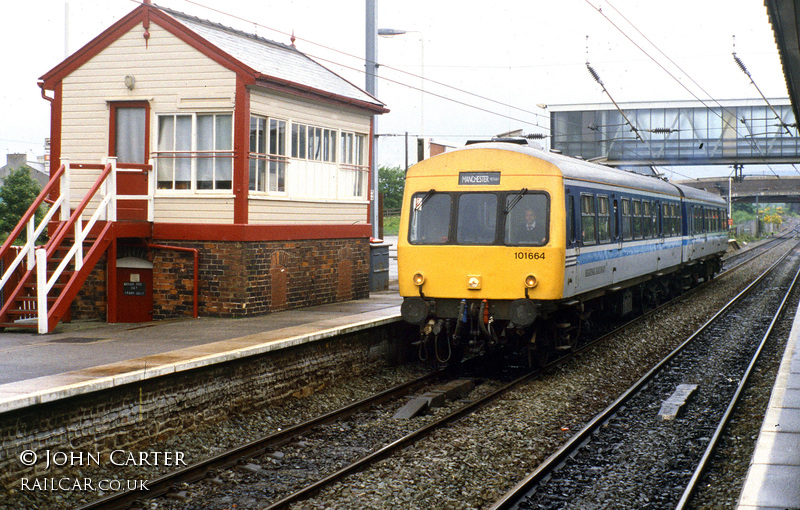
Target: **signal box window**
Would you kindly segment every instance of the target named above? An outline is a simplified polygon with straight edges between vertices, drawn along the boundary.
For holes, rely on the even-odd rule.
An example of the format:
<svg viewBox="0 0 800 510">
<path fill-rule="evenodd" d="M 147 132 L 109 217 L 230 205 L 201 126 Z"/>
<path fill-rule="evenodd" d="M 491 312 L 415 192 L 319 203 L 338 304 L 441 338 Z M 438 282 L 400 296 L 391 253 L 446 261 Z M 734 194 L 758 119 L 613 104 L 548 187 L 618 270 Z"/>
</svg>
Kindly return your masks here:
<svg viewBox="0 0 800 510">
<path fill-rule="evenodd" d="M 493 244 L 496 236 L 497 210 L 497 194 L 469 193 L 460 195 L 458 209 L 457 244 Z"/>
<path fill-rule="evenodd" d="M 584 245 L 596 244 L 596 221 L 594 196 L 590 195 L 581 195 L 581 216 L 582 240 Z"/>
<path fill-rule="evenodd" d="M 540 194 L 527 194 L 520 196 L 516 194 L 508 194 L 506 198 L 505 209 L 507 213 L 504 237 L 504 244 L 511 245 L 543 246 L 547 243 L 548 233 L 548 199 L 546 195 Z M 570 210 L 567 218 L 568 230 L 568 240 L 572 234 L 571 227 L 572 215 Z"/>
<path fill-rule="evenodd" d="M 449 222 L 451 215 L 452 200 L 451 195 L 442 193 L 438 194 L 432 190 L 426 193 L 416 193 L 412 198 L 412 207 L 408 241 L 412 244 L 446 244 L 449 237 Z"/>
</svg>

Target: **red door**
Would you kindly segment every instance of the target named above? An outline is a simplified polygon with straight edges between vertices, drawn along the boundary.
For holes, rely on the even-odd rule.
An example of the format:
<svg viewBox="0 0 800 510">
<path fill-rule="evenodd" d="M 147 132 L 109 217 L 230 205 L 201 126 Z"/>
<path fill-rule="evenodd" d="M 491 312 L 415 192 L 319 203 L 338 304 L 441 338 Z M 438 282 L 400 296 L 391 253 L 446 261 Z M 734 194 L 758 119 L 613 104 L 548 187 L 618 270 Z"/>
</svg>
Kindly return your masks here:
<svg viewBox="0 0 800 510">
<path fill-rule="evenodd" d="M 152 167 L 148 164 L 149 154 L 149 118 L 150 112 L 149 103 L 145 101 L 130 101 L 111 103 L 110 118 L 109 154 L 117 158 L 117 194 L 128 198 L 119 198 L 117 205 L 117 220 L 147 220 L 148 177 Z M 140 195 L 141 199 L 131 198 Z"/>
<path fill-rule="evenodd" d="M 116 292 L 117 302 L 117 322 L 124 323 L 131 323 L 148 322 L 152 320 L 153 310 L 153 293 L 152 289 L 153 279 L 153 268 L 139 268 L 117 267 L 117 287 Z"/>
</svg>

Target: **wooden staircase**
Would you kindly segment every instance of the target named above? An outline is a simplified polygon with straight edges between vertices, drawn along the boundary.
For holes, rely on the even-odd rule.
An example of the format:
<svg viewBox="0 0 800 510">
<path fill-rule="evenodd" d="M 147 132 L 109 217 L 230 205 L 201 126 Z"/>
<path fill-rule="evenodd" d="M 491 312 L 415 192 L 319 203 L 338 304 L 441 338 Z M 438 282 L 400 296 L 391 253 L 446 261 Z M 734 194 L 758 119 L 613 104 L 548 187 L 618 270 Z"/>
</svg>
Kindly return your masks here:
<svg viewBox="0 0 800 510">
<path fill-rule="evenodd" d="M 27 240 L 0 279 L 0 288 L 3 292 L 4 301 L 0 313 L 0 328 L 32 328 L 42 334 L 50 332 L 68 312 L 71 304 L 92 270 L 114 239 L 113 227 L 116 219 L 116 166 L 113 159 L 102 168 L 100 176 L 75 210 L 70 211 L 69 188 L 69 163 L 64 163 L 52 177 L 0 249 L 0 260 L 8 260 L 11 247 L 23 231 L 27 230 Z M 60 196 L 51 202 L 51 207 L 39 225 L 35 224 L 35 212 L 55 189 L 56 183 L 60 183 Z M 90 219 L 83 221 L 83 214 L 99 191 L 99 200 Z M 50 225 L 50 239 L 40 245 L 36 244 Z M 59 219 L 55 218 L 56 212 L 60 214 Z"/>
</svg>

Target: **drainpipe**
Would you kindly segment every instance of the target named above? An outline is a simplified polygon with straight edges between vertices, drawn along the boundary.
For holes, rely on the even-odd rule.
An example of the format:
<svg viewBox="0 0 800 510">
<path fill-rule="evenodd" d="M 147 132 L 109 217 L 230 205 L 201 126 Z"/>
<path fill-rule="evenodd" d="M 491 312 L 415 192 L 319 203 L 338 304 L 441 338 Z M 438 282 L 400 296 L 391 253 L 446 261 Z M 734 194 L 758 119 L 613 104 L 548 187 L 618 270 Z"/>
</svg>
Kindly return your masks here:
<svg viewBox="0 0 800 510">
<path fill-rule="evenodd" d="M 194 263 L 193 274 L 193 317 L 198 319 L 198 298 L 199 276 L 199 250 L 195 248 L 188 248 L 184 247 L 167 245 L 146 243 L 146 247 L 154 249 L 161 249 L 193 253 Z"/>
</svg>

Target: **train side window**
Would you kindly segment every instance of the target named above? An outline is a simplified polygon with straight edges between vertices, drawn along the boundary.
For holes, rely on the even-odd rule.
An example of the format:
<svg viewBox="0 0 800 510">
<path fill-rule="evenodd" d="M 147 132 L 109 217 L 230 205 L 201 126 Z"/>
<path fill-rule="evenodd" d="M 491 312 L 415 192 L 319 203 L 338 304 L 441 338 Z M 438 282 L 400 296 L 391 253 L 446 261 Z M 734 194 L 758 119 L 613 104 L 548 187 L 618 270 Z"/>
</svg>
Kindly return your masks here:
<svg viewBox="0 0 800 510">
<path fill-rule="evenodd" d="M 641 205 L 641 201 L 637 200 L 633 200 L 632 204 L 633 206 L 633 235 L 634 239 L 642 239 L 642 228 Z"/>
<path fill-rule="evenodd" d="M 651 224 L 651 237 L 659 237 L 659 229 L 658 222 L 659 210 L 659 206 L 657 202 L 652 202 L 651 213 L 649 220 Z"/>
<path fill-rule="evenodd" d="M 681 231 L 681 219 L 679 205 L 674 203 L 670 205 L 671 213 L 671 235 L 674 236 L 680 235 Z"/>
<path fill-rule="evenodd" d="M 631 208 L 631 204 L 629 199 L 622 199 L 621 202 L 622 230 L 622 234 L 623 240 L 632 240 L 632 227 Z"/>
<path fill-rule="evenodd" d="M 671 236 L 670 230 L 671 226 L 670 207 L 668 203 L 662 203 L 661 208 L 661 222 L 662 228 L 661 232 L 662 236 L 667 237 Z"/>
<path fill-rule="evenodd" d="M 593 195 L 581 195 L 581 238 L 584 245 L 589 245 L 596 244 L 596 226 L 595 203 Z"/>
<path fill-rule="evenodd" d="M 652 233 L 651 204 L 649 201 L 642 201 L 642 215 L 643 237 L 646 238 L 652 238 L 653 232 Z"/>
<path fill-rule="evenodd" d="M 464 193 L 459 197 L 458 208 L 456 238 L 457 244 L 494 244 L 496 236 L 497 216 L 497 196 L 493 193 Z"/>
<path fill-rule="evenodd" d="M 520 196 L 516 194 L 507 194 L 505 206 L 506 210 L 511 207 L 507 215 L 505 223 L 505 234 L 504 241 L 506 245 L 519 245 L 542 246 L 547 243 L 548 233 L 548 197 L 541 193 L 532 193 Z"/>
<path fill-rule="evenodd" d="M 452 200 L 451 195 L 446 193 L 436 193 L 432 191 L 424 193 L 415 193 L 412 198 L 412 209 L 409 230 L 409 243 L 414 244 L 446 244 L 449 237 Z"/>
<path fill-rule="evenodd" d="M 693 234 L 701 234 L 703 230 L 702 219 L 702 208 L 698 206 L 694 206 L 694 225 Z"/>
<path fill-rule="evenodd" d="M 609 205 L 609 198 L 606 196 L 598 196 L 597 201 L 598 233 L 598 239 L 600 243 L 608 243 L 611 239 L 611 221 Z"/>
</svg>

